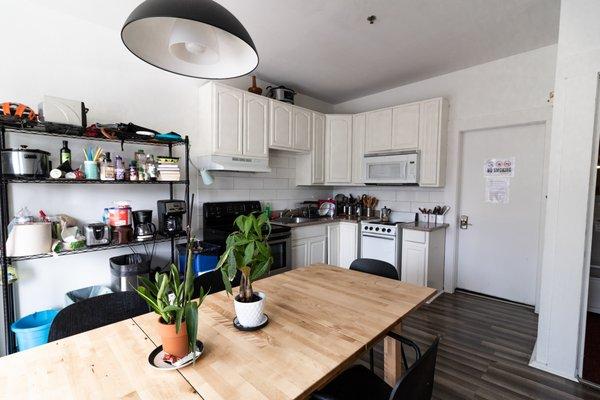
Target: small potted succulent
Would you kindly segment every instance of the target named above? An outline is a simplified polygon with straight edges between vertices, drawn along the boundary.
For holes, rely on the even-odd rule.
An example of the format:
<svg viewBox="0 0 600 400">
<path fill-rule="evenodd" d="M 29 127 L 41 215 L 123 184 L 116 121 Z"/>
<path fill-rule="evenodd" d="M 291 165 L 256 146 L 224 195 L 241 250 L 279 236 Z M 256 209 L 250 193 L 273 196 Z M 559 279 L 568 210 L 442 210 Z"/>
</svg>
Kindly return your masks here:
<svg viewBox="0 0 600 400">
<path fill-rule="evenodd" d="M 221 271 L 225 287 L 228 293 L 232 294 L 231 282 L 239 271 L 242 275 L 238 294 L 234 299 L 234 305 L 238 323 L 245 328 L 259 327 L 264 320 L 263 312 L 265 299 L 265 294 L 261 292 L 253 292 L 252 282 L 269 272 L 273 259 L 267 240 L 271 230 L 268 216 L 263 213 L 257 217 L 253 214 L 238 216 L 234 223 L 238 230 L 229 235 L 226 241 L 226 249 L 220 258 L 217 266 Z"/>
<path fill-rule="evenodd" d="M 179 277 L 178 267 L 172 264 L 169 271 L 165 273 L 155 273 L 155 283 L 144 277 L 140 277 L 141 285 L 134 289 L 147 302 L 150 307 L 159 317 L 157 322 L 164 352 L 177 358 L 183 358 L 192 352 L 195 361 L 197 346 L 198 311 L 206 295 L 201 287 L 198 299 L 192 300 L 194 292 L 194 277 L 192 249 L 192 239 L 189 224 L 187 230 L 186 262 L 183 280 Z M 193 209 L 193 197 L 190 209 Z"/>
</svg>

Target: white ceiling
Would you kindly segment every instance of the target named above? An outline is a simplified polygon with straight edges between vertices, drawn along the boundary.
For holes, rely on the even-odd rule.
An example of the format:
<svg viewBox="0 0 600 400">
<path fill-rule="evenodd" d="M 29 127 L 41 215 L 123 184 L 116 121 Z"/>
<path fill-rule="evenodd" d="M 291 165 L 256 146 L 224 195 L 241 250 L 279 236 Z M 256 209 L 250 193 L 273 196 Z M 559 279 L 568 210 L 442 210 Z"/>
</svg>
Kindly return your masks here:
<svg viewBox="0 0 600 400">
<path fill-rule="evenodd" d="M 334 104 L 380 91 L 556 43 L 558 35 L 558 24 L 560 0 L 216 0 L 235 15 L 245 26 L 255 42 L 260 58 L 257 75 L 264 80 L 283 84 L 303 93 Z M 63 0 L 43 4 L 119 30 L 130 11 L 141 1 L 133 0 L 100 2 Z M 372 26 L 365 19 L 373 14 L 378 17 Z"/>
</svg>

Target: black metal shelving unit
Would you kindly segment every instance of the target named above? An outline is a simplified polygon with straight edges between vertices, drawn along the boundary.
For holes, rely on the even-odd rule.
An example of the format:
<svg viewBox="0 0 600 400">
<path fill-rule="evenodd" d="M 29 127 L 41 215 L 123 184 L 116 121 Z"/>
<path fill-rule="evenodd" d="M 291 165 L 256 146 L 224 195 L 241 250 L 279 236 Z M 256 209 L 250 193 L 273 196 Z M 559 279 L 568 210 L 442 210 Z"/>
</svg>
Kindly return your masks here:
<svg viewBox="0 0 600 400">
<path fill-rule="evenodd" d="M 59 132 L 52 131 L 42 125 L 34 127 L 15 127 L 0 125 L 0 149 L 6 149 L 6 134 L 10 133 L 94 141 L 164 147 L 168 148 L 168 156 L 173 156 L 173 147 L 178 146 L 184 146 L 184 179 L 179 181 L 115 181 L 55 179 L 47 178 L 25 178 L 5 177 L 0 162 L 0 257 L 2 296 L 4 310 L 5 341 L 4 345 L 6 355 L 16 351 L 16 339 L 9 326 L 15 321 L 14 282 L 8 281 L 8 268 L 15 262 L 34 259 L 54 257 L 53 253 L 42 254 L 22 257 L 7 257 L 5 246 L 8 237 L 9 211 L 9 200 L 8 196 L 9 184 L 62 184 L 66 185 L 81 184 L 93 185 L 100 184 L 136 184 L 169 185 L 169 199 L 174 199 L 174 191 L 175 185 L 185 185 L 185 201 L 189 208 L 189 165 L 189 140 L 187 136 L 179 141 L 164 142 L 153 140 L 128 140 L 110 139 L 102 137 L 93 137 L 81 136 L 81 133 Z M 134 242 L 127 244 L 114 244 L 57 253 L 58 256 L 73 255 L 146 244 L 170 242 L 171 248 L 171 261 L 175 261 L 175 245 L 177 240 L 184 236 L 171 237 L 159 236 L 155 239 L 143 242 Z M 185 215 L 187 220 L 190 215 Z"/>
</svg>

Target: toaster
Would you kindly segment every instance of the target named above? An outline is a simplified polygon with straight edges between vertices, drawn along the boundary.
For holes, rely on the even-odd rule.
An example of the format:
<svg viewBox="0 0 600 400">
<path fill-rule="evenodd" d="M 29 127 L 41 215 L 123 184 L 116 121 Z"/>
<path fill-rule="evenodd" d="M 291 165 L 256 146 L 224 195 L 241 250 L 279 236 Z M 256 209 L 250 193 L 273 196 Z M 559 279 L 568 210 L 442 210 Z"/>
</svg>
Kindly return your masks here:
<svg viewBox="0 0 600 400">
<path fill-rule="evenodd" d="M 111 230 L 109 226 L 105 224 L 101 223 L 92 223 L 85 226 L 85 232 L 86 246 L 90 247 L 92 246 L 107 245 L 111 243 Z"/>
</svg>

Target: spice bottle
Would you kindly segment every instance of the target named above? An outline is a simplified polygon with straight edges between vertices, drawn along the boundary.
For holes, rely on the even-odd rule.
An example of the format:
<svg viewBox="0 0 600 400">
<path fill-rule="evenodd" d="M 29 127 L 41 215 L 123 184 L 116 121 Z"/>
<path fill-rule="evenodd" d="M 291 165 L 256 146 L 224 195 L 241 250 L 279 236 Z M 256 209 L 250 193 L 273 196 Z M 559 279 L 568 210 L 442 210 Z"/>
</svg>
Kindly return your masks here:
<svg viewBox="0 0 600 400">
<path fill-rule="evenodd" d="M 106 152 L 103 162 L 101 163 L 100 174 L 100 179 L 105 181 L 114 180 L 115 180 L 115 170 L 114 165 L 110 157 L 110 152 Z"/>
<path fill-rule="evenodd" d="M 129 180 L 132 181 L 137 181 L 138 179 L 138 175 L 137 164 L 135 160 L 133 160 L 130 162 L 129 171 Z"/>
<path fill-rule="evenodd" d="M 124 164 L 121 156 L 116 156 L 115 161 L 115 176 L 116 180 L 121 181 L 125 180 L 125 166 Z"/>
</svg>

